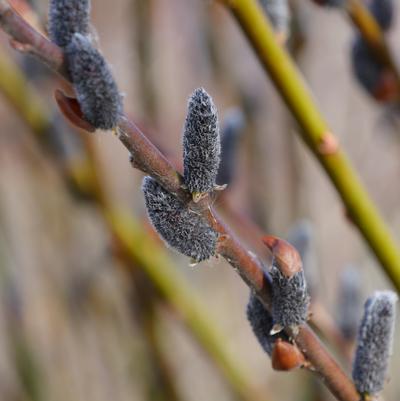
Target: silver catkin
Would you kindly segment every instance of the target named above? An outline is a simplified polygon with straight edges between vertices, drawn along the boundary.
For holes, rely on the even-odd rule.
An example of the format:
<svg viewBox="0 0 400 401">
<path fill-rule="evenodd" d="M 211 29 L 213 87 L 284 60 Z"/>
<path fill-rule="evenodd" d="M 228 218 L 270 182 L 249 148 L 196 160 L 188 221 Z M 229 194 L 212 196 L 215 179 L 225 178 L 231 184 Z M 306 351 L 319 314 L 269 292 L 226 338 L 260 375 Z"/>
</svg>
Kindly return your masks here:
<svg viewBox="0 0 400 401">
<path fill-rule="evenodd" d="M 276 31 L 283 33 L 287 35 L 289 33 L 290 19 L 290 12 L 289 5 L 287 0 L 259 0 L 260 3 L 263 9 L 270 19 L 273 26 Z"/>
<path fill-rule="evenodd" d="M 273 262 L 270 272 L 272 280 L 272 316 L 275 324 L 284 327 L 297 326 L 303 324 L 307 321 L 308 316 L 309 298 L 304 271 L 302 270 L 289 277 L 284 276 L 273 260 Z"/>
<path fill-rule="evenodd" d="M 91 44 L 90 40 L 86 37 L 80 34 L 74 34 L 72 40 L 65 50 L 68 71 L 69 71 L 84 118 L 92 125 L 96 128 L 107 130 L 115 127 L 122 112 L 122 100 L 115 81 L 108 65 L 104 58 Z"/>
<path fill-rule="evenodd" d="M 148 215 L 153 226 L 166 243 L 174 249 L 198 262 L 208 259 L 215 254 L 218 235 L 199 214 L 191 210 L 174 196 L 167 191 L 151 177 L 145 177 L 143 181 L 142 189 L 144 193 L 146 206 Z"/>
<path fill-rule="evenodd" d="M 246 314 L 251 327 L 254 334 L 263 349 L 267 354 L 271 356 L 274 344 L 277 338 L 289 339 L 284 332 L 278 334 L 272 335 L 270 334 L 273 327 L 274 323 L 273 319 L 270 313 L 266 310 L 262 304 L 254 294 L 255 293 L 251 292 L 247 306 Z"/>
<path fill-rule="evenodd" d="M 380 392 L 383 388 L 388 368 L 389 359 L 392 351 L 392 347 L 395 317 L 395 304 L 397 301 L 397 295 L 391 291 L 375 292 L 366 302 L 364 308 L 364 315 L 360 324 L 357 342 L 357 347 L 354 361 L 352 374 L 355 385 L 358 391 L 362 394 L 374 395 Z"/>
<path fill-rule="evenodd" d="M 223 121 L 221 131 L 221 160 L 216 181 L 217 185 L 222 185 L 226 184 L 229 186 L 234 179 L 235 171 L 235 167 L 237 163 L 237 156 L 239 144 L 239 140 L 244 132 L 245 122 L 245 117 L 243 113 L 240 109 L 232 109 L 226 115 Z"/>
<path fill-rule="evenodd" d="M 345 339 L 352 341 L 355 337 L 357 333 L 358 323 L 358 318 L 362 306 L 361 301 L 361 283 L 359 271 L 354 266 L 347 266 L 340 274 L 338 291 L 337 312 L 337 319 L 338 325 Z"/>
<path fill-rule="evenodd" d="M 367 3 L 369 9 L 371 13 L 375 18 L 380 27 L 384 31 L 388 31 L 392 27 L 395 13 L 395 5 L 393 0 L 369 0 Z"/>
<path fill-rule="evenodd" d="M 202 87 L 194 91 L 189 100 L 187 114 L 184 129 L 183 142 L 184 182 L 186 186 L 191 193 L 206 193 L 212 191 L 216 184 L 216 179 L 219 167 L 221 150 L 217 111 L 212 99 Z"/>
<path fill-rule="evenodd" d="M 90 0 L 50 0 L 49 7 L 49 19 L 48 28 L 50 39 L 60 47 L 66 47 L 71 41 L 74 34 L 79 33 L 85 35 L 89 34 L 90 27 L 89 23 L 90 7 Z"/>
<path fill-rule="evenodd" d="M 318 291 L 319 284 L 320 280 L 315 251 L 316 247 L 315 242 L 314 228 L 311 222 L 305 219 L 300 219 L 291 226 L 286 238 L 286 239 L 299 253 L 302 261 L 307 284 L 308 292 L 312 295 Z"/>
</svg>

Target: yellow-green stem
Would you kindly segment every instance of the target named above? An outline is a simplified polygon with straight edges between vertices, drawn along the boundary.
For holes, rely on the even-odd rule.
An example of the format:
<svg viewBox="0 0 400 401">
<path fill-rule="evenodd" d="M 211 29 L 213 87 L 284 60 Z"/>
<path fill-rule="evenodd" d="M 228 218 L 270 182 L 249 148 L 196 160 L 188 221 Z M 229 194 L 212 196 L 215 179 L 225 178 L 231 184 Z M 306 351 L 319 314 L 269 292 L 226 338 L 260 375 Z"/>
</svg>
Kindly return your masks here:
<svg viewBox="0 0 400 401">
<path fill-rule="evenodd" d="M 23 118 L 26 123 L 35 133 L 39 135 L 43 134 L 50 124 L 50 115 L 45 107 L 41 97 L 37 93 L 32 86 L 26 79 L 18 65 L 14 62 L 0 48 L 0 90 L 5 95 L 9 102 Z"/>
<path fill-rule="evenodd" d="M 227 0 L 223 2 L 229 7 L 255 51 L 260 61 L 297 121 L 301 129 L 300 131 L 304 140 L 323 166 L 337 190 L 345 205 L 352 220 L 359 230 L 380 262 L 384 270 L 398 291 L 400 288 L 400 252 L 389 230 L 363 186 L 345 154 L 335 143 L 335 139 L 314 101 L 310 92 L 286 51 L 277 43 L 272 29 L 256 0 Z"/>
</svg>

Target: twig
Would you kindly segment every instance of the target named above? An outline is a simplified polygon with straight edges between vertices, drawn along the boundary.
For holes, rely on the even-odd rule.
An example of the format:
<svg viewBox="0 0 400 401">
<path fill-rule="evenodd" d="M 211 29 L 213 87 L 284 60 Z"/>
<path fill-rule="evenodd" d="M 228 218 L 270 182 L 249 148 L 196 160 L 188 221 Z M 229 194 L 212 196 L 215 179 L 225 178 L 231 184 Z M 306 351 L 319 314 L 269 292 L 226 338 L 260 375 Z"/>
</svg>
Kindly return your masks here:
<svg viewBox="0 0 400 401">
<path fill-rule="evenodd" d="M 365 190 L 346 155 L 340 147 L 338 142 L 319 111 L 310 93 L 293 63 L 284 49 L 276 43 L 272 29 L 255 0 L 223 0 L 223 2 L 237 20 L 269 76 L 299 124 L 302 138 L 317 158 L 327 173 L 344 203 L 352 220 L 381 264 L 383 269 L 390 279 L 397 290 L 400 290 L 400 252 L 388 228 Z"/>
<path fill-rule="evenodd" d="M 122 256 L 121 261 L 128 274 L 132 274 L 135 266 L 141 269 L 168 303 L 180 316 L 192 335 L 208 354 L 210 358 L 222 373 L 230 388 L 237 398 L 246 401 L 264 401 L 265 397 L 259 396 L 248 377 L 242 370 L 239 363 L 233 358 L 224 345 L 223 337 L 217 332 L 216 325 L 204 310 L 194 296 L 190 286 L 173 266 L 168 257 L 161 248 L 158 252 L 162 253 L 163 264 L 158 264 L 153 260 L 154 266 L 148 267 L 141 265 L 123 245 L 131 241 L 133 237 L 122 238 L 121 229 L 116 229 L 119 223 L 108 218 L 114 209 L 101 181 L 99 165 L 96 152 L 93 146 L 93 141 L 89 135 L 83 134 L 82 138 L 85 150 L 85 180 L 78 180 L 75 167 L 67 159 L 65 167 L 63 160 L 58 170 L 66 182 L 72 182 L 95 202 L 110 229 L 116 243 L 119 247 L 118 256 Z M 0 76 L 0 90 L 6 94 L 9 102 L 16 110 L 38 139 L 43 139 L 42 124 L 48 129 L 51 124 L 50 115 L 46 112 L 41 98 L 33 87 L 29 86 L 18 66 L 11 63 L 0 51 L 0 72 L 4 75 Z M 146 237 L 146 232 L 137 223 L 131 213 L 125 215 L 124 227 L 135 227 L 136 237 Z M 21 91 L 18 95 L 13 92 L 14 79 L 6 79 L 11 73 L 18 78 L 18 87 Z M 159 244 L 149 240 L 150 249 L 160 248 Z M 160 278 L 156 271 L 166 269 L 166 275 Z M 37 100 L 37 104 L 25 102 L 25 98 Z M 156 282 L 152 275 L 148 273 L 149 268 L 157 278 Z M 176 293 L 182 294 L 177 300 Z M 183 286 L 186 290 L 181 290 L 179 286 Z M 43 107 L 37 108 L 40 103 Z"/>
<path fill-rule="evenodd" d="M 165 189 L 187 202 L 189 198 L 189 194 L 183 190 L 179 173 L 175 171 L 173 167 L 147 139 L 133 123 L 123 116 L 117 130 L 119 138 L 131 154 L 135 167 L 139 168 L 159 181 Z M 218 251 L 234 267 L 249 286 L 254 289 L 267 308 L 270 308 L 270 285 L 258 260 L 250 255 L 235 238 L 233 234 L 229 231 L 214 212 L 206 208 L 204 214 L 212 226 L 219 232 L 222 239 Z M 299 346 L 329 389 L 340 401 L 358 401 L 359 397 L 352 383 L 322 345 L 308 326 L 302 326 L 297 335 L 291 333 Z M 133 258 L 143 265 L 154 281 L 168 280 L 167 288 L 171 296 L 178 300 L 182 295 L 176 292 L 175 283 L 170 281 L 165 264 L 165 260 L 162 254 L 151 251 L 153 244 L 147 242 L 147 246 L 142 246 L 148 239 L 141 236 L 135 224 L 127 225 L 126 216 L 119 215 L 114 212 L 108 215 L 110 226 L 114 228 L 115 234 L 125 241 L 124 246 Z M 56 70 L 68 79 L 63 63 L 63 56 L 61 50 L 21 20 L 13 11 L 5 0 L 0 0 L 0 23 L 5 31 L 11 34 L 17 40 L 30 48 L 33 54 L 37 54 Z M 197 324 L 196 316 L 191 316 L 192 324 Z M 159 265 L 163 265 L 163 270 L 159 269 Z M 203 199 L 207 205 L 208 199 Z"/>
</svg>

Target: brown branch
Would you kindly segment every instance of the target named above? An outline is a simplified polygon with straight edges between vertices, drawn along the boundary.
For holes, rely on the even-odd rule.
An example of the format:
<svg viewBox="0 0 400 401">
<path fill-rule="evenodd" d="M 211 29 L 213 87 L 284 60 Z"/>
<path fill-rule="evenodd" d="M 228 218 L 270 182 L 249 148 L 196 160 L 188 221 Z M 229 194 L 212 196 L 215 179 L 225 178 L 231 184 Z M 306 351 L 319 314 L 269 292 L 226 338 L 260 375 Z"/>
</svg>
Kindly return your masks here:
<svg viewBox="0 0 400 401">
<path fill-rule="evenodd" d="M 182 188 L 180 175 L 160 152 L 145 136 L 134 123 L 130 122 L 128 118 L 123 115 L 116 130 L 118 138 L 131 154 L 133 165 L 154 178 L 166 189 L 177 196 L 186 203 L 191 202 L 189 194 Z M 269 279 L 263 272 L 260 262 L 245 249 L 214 212 L 208 206 L 210 200 L 206 198 L 197 205 L 210 224 L 220 235 L 220 241 L 217 252 L 230 263 L 248 285 L 255 291 L 266 307 L 270 310 L 270 302 L 271 292 Z M 19 43 L 18 50 L 27 51 L 35 55 L 70 82 L 65 64 L 62 50 L 26 23 L 10 6 L 5 0 L 0 0 L 0 25 L 15 41 Z M 335 396 L 342 401 L 359 401 L 359 396 L 352 383 L 319 341 L 309 326 L 302 326 L 298 333 L 290 333 L 317 373 Z M 190 204 L 190 208 L 196 205 Z"/>
</svg>

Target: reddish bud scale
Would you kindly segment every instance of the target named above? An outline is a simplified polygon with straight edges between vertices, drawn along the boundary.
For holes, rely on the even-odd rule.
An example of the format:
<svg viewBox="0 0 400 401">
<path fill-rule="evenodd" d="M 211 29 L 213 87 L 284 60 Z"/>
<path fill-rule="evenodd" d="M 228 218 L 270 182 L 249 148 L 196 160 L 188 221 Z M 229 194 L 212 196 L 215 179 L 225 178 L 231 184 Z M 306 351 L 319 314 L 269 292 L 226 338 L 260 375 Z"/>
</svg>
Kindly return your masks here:
<svg viewBox="0 0 400 401">
<path fill-rule="evenodd" d="M 299 254 L 295 248 L 286 241 L 282 239 L 272 236 L 266 236 L 262 238 L 263 243 L 268 247 L 277 263 L 281 272 L 285 277 L 289 278 L 293 276 L 302 270 L 302 262 Z"/>
<path fill-rule="evenodd" d="M 60 90 L 57 89 L 54 94 L 56 102 L 60 110 L 66 119 L 72 124 L 77 127 L 85 130 L 89 132 L 94 132 L 96 129 L 83 118 L 83 114 L 77 99 L 68 97 Z"/>
<path fill-rule="evenodd" d="M 280 338 L 275 341 L 271 357 L 272 365 L 273 369 L 279 371 L 290 371 L 297 368 L 303 367 L 306 361 L 304 356 L 301 352 L 297 347 L 297 346 L 288 342 L 284 341 Z"/>
</svg>

